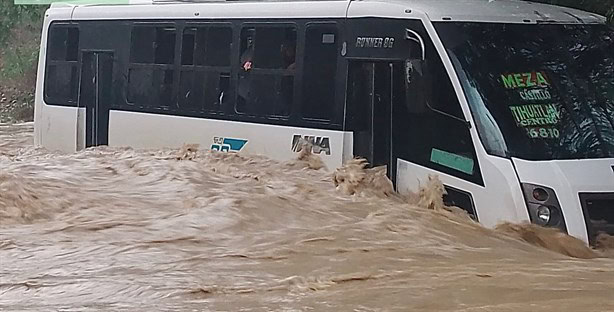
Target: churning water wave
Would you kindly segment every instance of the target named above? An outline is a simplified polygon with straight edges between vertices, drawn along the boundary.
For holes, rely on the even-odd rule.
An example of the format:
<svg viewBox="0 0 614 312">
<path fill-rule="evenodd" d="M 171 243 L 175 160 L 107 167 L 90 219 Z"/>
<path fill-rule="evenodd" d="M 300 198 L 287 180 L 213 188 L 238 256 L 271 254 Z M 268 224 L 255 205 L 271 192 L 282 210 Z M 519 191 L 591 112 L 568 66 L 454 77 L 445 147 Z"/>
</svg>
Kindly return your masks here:
<svg viewBox="0 0 614 312">
<path fill-rule="evenodd" d="M 395 195 L 381 168 L 365 169 L 364 161 L 354 160 L 342 168 L 324 168 L 318 157 L 304 153 L 285 163 L 258 156 L 201 151 L 194 145 L 186 145 L 181 149 L 143 150 L 101 147 L 70 154 L 56 153 L 32 146 L 32 124 L 0 125 L 0 311 L 483 311 L 614 311 L 614 262 L 611 249 L 593 250 L 567 235 L 524 224 L 504 224 L 495 229 L 483 228 L 453 207 L 444 207 L 441 198 L 442 186 L 435 177 L 411 196 Z M 603 237 L 603 246 L 613 246 L 609 237 Z"/>
</svg>

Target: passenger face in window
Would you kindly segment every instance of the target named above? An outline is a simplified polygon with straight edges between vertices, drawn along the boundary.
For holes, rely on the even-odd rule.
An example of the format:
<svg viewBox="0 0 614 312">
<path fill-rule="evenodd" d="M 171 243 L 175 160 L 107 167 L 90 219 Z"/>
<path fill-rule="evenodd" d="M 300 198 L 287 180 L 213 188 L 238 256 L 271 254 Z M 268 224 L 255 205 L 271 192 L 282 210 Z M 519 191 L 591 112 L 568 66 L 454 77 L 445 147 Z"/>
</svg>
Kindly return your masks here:
<svg viewBox="0 0 614 312">
<path fill-rule="evenodd" d="M 295 64 L 296 46 L 294 42 L 292 41 L 287 40 L 282 43 L 281 48 L 281 52 L 283 64 L 284 69 L 295 69 Z"/>
<path fill-rule="evenodd" d="M 253 40 L 253 30 L 250 30 L 250 32 L 247 36 L 245 40 L 245 48 L 242 53 L 240 58 L 242 70 L 249 71 L 253 66 L 254 47 Z"/>
</svg>

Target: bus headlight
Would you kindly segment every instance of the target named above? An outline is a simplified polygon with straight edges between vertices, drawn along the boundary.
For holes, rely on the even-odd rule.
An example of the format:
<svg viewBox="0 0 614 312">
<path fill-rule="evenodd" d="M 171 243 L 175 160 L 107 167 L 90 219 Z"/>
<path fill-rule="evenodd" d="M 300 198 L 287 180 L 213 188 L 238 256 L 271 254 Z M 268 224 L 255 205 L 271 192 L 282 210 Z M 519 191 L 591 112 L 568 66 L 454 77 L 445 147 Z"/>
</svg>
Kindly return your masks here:
<svg viewBox="0 0 614 312">
<path fill-rule="evenodd" d="M 540 224 L 541 225 L 548 225 L 551 219 L 551 211 L 549 207 L 541 205 L 537 208 L 536 215 L 537 213 L 537 218 L 536 222 Z"/>
<path fill-rule="evenodd" d="M 545 189 L 537 187 L 538 188 L 534 188 L 532 194 L 534 199 L 541 202 L 545 201 L 549 198 L 549 194 L 548 193 Z"/>
<path fill-rule="evenodd" d="M 566 225 L 560 204 L 554 190 L 550 188 L 538 185 L 523 183 L 522 185 L 525 201 L 527 205 L 529 215 L 531 222 L 542 226 L 558 228 L 565 233 L 567 233 Z"/>
</svg>

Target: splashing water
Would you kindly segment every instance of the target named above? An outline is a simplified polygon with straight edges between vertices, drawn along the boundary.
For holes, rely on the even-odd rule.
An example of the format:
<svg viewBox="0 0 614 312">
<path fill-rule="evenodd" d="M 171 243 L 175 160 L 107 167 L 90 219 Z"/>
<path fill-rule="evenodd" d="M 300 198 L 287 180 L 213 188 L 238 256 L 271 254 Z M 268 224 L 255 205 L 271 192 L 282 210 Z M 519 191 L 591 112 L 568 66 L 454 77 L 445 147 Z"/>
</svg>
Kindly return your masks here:
<svg viewBox="0 0 614 312">
<path fill-rule="evenodd" d="M 100 147 L 68 155 L 31 147 L 32 124 L 0 125 L 0 311 L 222 311 L 302 311 L 560 311 L 614 311 L 614 259 L 610 259 L 611 237 L 603 236 L 598 240 L 605 251 L 592 250 L 569 236 L 530 225 L 503 224 L 496 229 L 485 229 L 454 208 L 443 206 L 441 184 L 435 176 L 411 197 L 394 193 L 383 168 L 368 168 L 364 160 L 353 160 L 343 167 L 326 169 L 317 157 L 308 153 L 297 154 L 298 160 L 281 163 L 260 156 L 204 151 L 191 144 L 180 149 L 142 150 Z"/>
</svg>

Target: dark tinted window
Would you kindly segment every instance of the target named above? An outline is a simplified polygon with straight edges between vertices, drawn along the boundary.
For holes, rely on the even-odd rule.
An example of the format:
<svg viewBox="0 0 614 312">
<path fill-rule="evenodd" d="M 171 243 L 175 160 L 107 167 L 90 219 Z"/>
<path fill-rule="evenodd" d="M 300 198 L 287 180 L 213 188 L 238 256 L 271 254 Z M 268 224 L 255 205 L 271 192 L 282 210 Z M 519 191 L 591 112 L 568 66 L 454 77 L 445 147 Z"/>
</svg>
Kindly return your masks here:
<svg viewBox="0 0 614 312">
<path fill-rule="evenodd" d="M 293 27 L 259 27 L 255 28 L 244 28 L 241 35 L 242 42 L 242 53 L 249 53 L 253 58 L 253 68 L 293 69 L 295 63 L 296 47 L 296 29 Z"/>
<path fill-rule="evenodd" d="M 131 46 L 131 63 L 174 64 L 176 29 L 173 27 L 135 26 L 132 31 Z"/>
<path fill-rule="evenodd" d="M 495 155 L 536 160 L 614 157 L 614 30 L 603 25 L 528 25 L 474 23 L 445 23 L 436 26 L 459 74 L 482 141 L 487 151 Z"/>
<path fill-rule="evenodd" d="M 65 64 L 54 64 L 47 66 L 46 74 L 45 93 L 48 104 L 67 104 L 75 102 L 77 99 L 78 73 L 77 75 L 78 65 L 73 66 Z"/>
<path fill-rule="evenodd" d="M 426 59 L 425 66 L 421 69 L 423 73 L 423 84 L 417 85 L 414 80 L 408 87 L 405 106 L 399 107 L 394 116 L 401 119 L 395 132 L 402 136 L 394 139 L 395 148 L 399 153 L 400 157 L 421 165 L 476 183 L 483 184 L 473 143 L 470 134 L 469 128 L 465 122 L 460 103 L 449 76 L 438 53 L 429 39 L 426 44 Z M 429 38 L 421 27 L 420 33 L 423 38 Z"/>
<path fill-rule="evenodd" d="M 346 113 L 346 122 L 349 128 L 356 132 L 365 132 L 370 131 L 371 104 L 371 97 L 373 75 L 368 71 L 368 64 L 357 62 L 355 63 L 350 63 L 348 70 L 348 77 Z"/>
<path fill-rule="evenodd" d="M 51 26 L 48 38 L 48 59 L 58 61 L 77 61 L 78 57 L 79 39 L 79 31 L 77 27 L 57 26 Z"/>
<path fill-rule="evenodd" d="M 170 69 L 146 68 L 130 68 L 128 78 L 128 91 L 127 98 L 128 102 L 144 107 L 156 108 L 163 107 L 168 107 L 172 103 L 173 95 L 173 84 L 174 72 Z"/>
<path fill-rule="evenodd" d="M 210 71 L 204 70 L 182 70 L 181 74 L 179 95 L 178 102 L 179 109 L 187 111 L 222 111 L 222 105 L 229 99 L 230 73 L 228 72 L 214 70 Z"/>
<path fill-rule="evenodd" d="M 280 26 L 274 27 L 269 26 L 265 27 L 251 27 L 243 28 L 241 33 L 240 60 L 240 67 L 238 93 L 236 108 L 237 112 L 253 115 L 276 116 L 288 116 L 294 99 L 294 83 L 296 51 L 296 29 L 292 27 L 284 27 Z"/>
<path fill-rule="evenodd" d="M 79 50 L 79 29 L 74 26 L 52 24 L 49 29 L 47 47 L 47 52 L 45 76 L 44 96 L 46 104 L 67 105 L 76 105 L 78 93 L 78 74 L 79 66 L 78 62 Z"/>
<path fill-rule="evenodd" d="M 171 26 L 145 25 L 138 25 L 133 27 L 131 41 L 130 62 L 128 71 L 127 94 L 127 102 L 137 106 L 157 109 L 158 108 L 168 109 L 174 105 L 176 96 L 174 89 L 174 81 L 178 79 L 175 69 L 175 58 L 176 28 Z"/>
<path fill-rule="evenodd" d="M 231 100 L 230 91 L 230 67 L 232 40 L 232 28 L 224 26 L 200 26 L 184 28 L 182 44 L 181 72 L 179 86 L 179 95 L 177 101 L 178 108 L 183 111 L 200 111 L 221 112 L 224 104 Z"/>
<path fill-rule="evenodd" d="M 335 98 L 335 82 L 338 50 L 339 44 L 335 25 L 315 25 L 307 27 L 305 38 L 305 51 L 303 77 L 302 108 L 302 117 L 331 120 L 333 117 Z"/>
<path fill-rule="evenodd" d="M 229 66 L 232 42 L 232 29 L 229 27 L 222 27 L 212 26 L 210 27 L 191 27 L 184 29 L 183 35 L 182 52 L 182 65 L 188 65 L 219 66 Z"/>
</svg>

